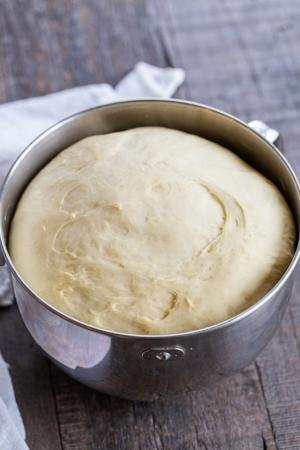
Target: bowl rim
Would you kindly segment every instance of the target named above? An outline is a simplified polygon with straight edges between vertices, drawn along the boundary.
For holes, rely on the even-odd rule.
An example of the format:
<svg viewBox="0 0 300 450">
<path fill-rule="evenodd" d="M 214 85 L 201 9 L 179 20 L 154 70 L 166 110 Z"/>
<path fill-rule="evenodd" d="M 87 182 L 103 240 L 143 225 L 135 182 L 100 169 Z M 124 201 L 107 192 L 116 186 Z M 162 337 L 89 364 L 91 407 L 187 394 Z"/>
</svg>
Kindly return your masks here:
<svg viewBox="0 0 300 450">
<path fill-rule="evenodd" d="M 0 195 L 0 254 L 2 252 L 5 262 L 9 270 L 30 296 L 47 309 L 53 313 L 73 324 L 99 334 L 103 334 L 126 339 L 144 339 L 142 340 L 183 338 L 198 335 L 202 335 L 226 328 L 242 320 L 251 315 L 271 300 L 287 281 L 290 277 L 296 266 L 300 256 L 300 251 L 299 230 L 297 233 L 297 244 L 294 255 L 288 267 L 276 284 L 262 297 L 252 305 L 238 314 L 231 317 L 221 322 L 202 328 L 194 330 L 182 332 L 166 334 L 146 334 L 124 333 L 100 328 L 83 322 L 59 310 L 47 302 L 33 291 L 22 278 L 16 269 L 10 257 L 4 236 L 3 223 L 3 198 L 5 193 L 9 188 L 10 181 L 16 168 L 21 164 L 23 160 L 33 147 L 43 139 L 79 116 L 83 116 L 95 110 L 115 107 L 119 105 L 134 105 L 144 103 L 160 103 L 177 104 L 196 107 L 221 115 L 235 122 L 257 136 L 273 150 L 287 169 L 297 189 L 298 197 L 298 201 L 300 204 L 300 186 L 296 176 L 290 164 L 277 147 L 268 141 L 261 135 L 247 125 L 247 123 L 236 117 L 219 109 L 201 103 L 173 98 L 169 99 L 139 98 L 140 99 L 123 100 L 104 104 L 83 110 L 64 118 L 45 130 L 40 134 L 29 144 L 24 149 L 12 164 L 2 184 Z"/>
</svg>

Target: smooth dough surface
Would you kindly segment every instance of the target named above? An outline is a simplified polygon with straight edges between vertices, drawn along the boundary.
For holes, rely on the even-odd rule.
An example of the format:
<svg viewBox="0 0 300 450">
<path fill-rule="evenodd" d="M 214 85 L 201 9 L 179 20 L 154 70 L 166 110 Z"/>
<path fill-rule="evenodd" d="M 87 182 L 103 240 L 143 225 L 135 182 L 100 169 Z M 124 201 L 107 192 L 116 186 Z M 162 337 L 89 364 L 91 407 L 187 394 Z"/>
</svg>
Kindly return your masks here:
<svg viewBox="0 0 300 450">
<path fill-rule="evenodd" d="M 100 328 L 127 333 L 150 334 L 166 334 L 194 330 L 222 321 L 240 312 L 255 302 L 276 284 L 291 260 L 294 251 L 295 229 L 291 213 L 282 195 L 272 183 L 230 151 L 208 140 L 179 131 L 157 127 L 143 127 L 116 133 L 85 138 L 63 151 L 44 167 L 30 183 L 21 198 L 12 223 L 10 237 L 10 253 L 17 270 L 33 290 L 48 302 L 69 315 Z"/>
</svg>

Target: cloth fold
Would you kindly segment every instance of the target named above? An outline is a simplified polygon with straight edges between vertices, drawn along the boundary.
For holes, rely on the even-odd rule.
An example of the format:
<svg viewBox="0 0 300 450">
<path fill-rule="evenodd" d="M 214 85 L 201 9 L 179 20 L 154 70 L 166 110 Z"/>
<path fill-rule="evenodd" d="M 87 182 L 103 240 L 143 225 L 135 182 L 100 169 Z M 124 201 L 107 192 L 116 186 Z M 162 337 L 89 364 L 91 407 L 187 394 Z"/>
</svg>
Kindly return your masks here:
<svg viewBox="0 0 300 450">
<path fill-rule="evenodd" d="M 47 95 L 13 102 L 0 105 L 0 128 L 1 132 L 0 163 L 0 179 L 2 180 L 9 166 L 22 150 L 37 136 L 50 126 L 62 119 L 79 111 L 106 103 L 135 98 L 170 98 L 185 79 L 184 70 L 177 68 L 160 68 L 140 61 L 114 88 L 108 84 L 96 84 L 78 87 Z M 7 366 L 0 353 L 0 450 L 24 450 L 28 448 L 25 442 L 25 429 L 16 402 Z M 0 270 L 0 306 L 5 304 L 11 295 L 8 278 L 5 269 Z"/>
</svg>

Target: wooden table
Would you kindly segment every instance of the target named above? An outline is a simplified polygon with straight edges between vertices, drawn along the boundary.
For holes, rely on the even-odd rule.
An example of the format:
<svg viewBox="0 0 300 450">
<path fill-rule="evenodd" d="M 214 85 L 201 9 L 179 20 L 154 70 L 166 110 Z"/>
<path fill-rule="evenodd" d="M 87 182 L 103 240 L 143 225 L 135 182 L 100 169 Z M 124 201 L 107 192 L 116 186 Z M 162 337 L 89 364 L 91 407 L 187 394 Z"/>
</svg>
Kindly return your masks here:
<svg viewBox="0 0 300 450">
<path fill-rule="evenodd" d="M 46 93 L 78 85 L 101 82 L 116 83 L 140 59 L 163 67 L 167 65 L 183 67 L 188 75 L 177 96 L 213 105 L 236 115 L 245 120 L 260 118 L 281 131 L 284 137 L 287 156 L 293 164 L 300 163 L 299 141 L 300 135 L 300 2 L 296 0 L 185 0 L 2 0 L 0 4 L 0 102 L 8 101 Z M 289 308 L 281 327 L 271 342 L 255 362 L 240 373 L 228 379 L 208 392 L 192 394 L 151 404 L 135 403 L 101 395 L 73 381 L 53 366 L 39 351 L 22 324 L 15 307 L 0 312 L 0 348 L 10 365 L 17 399 L 26 425 L 28 443 L 31 450 L 126 449 L 130 450 L 257 449 L 300 449 L 300 307 L 298 303 L 299 281 Z"/>
</svg>

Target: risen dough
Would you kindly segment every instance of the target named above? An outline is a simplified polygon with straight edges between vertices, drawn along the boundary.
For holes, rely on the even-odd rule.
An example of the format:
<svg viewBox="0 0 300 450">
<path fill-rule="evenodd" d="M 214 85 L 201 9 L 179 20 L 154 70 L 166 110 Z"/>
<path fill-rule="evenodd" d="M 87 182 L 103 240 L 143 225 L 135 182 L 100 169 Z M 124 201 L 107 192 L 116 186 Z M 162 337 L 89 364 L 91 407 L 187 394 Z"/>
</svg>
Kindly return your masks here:
<svg viewBox="0 0 300 450">
<path fill-rule="evenodd" d="M 48 302 L 64 312 L 84 322 L 102 328 L 126 333 L 157 334 L 181 332 L 201 328 L 224 320 L 246 309 L 273 287 L 288 266 L 293 254 L 295 233 L 292 215 L 282 195 L 272 183 L 228 150 L 210 141 L 175 130 L 156 127 L 144 127 L 116 133 L 85 138 L 63 151 L 41 170 L 28 186 L 19 202 L 10 232 L 10 252 L 15 266 L 28 285 Z"/>
</svg>

